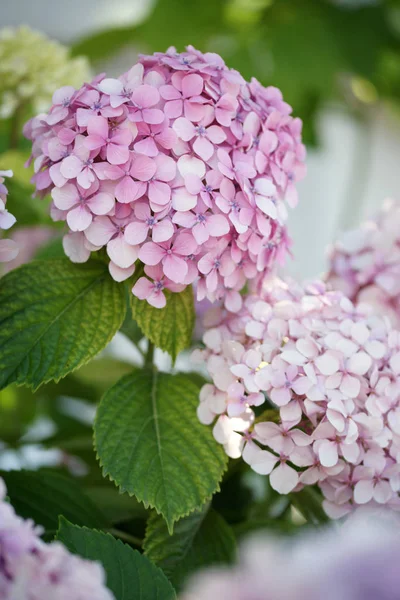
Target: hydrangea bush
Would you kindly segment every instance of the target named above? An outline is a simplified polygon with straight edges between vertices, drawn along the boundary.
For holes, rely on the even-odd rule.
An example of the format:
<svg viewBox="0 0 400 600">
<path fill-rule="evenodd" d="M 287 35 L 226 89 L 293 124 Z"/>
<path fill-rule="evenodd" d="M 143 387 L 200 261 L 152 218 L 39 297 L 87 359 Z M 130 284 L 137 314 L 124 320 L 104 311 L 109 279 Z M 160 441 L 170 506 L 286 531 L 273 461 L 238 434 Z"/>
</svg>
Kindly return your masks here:
<svg viewBox="0 0 400 600">
<path fill-rule="evenodd" d="M 54 235 L 35 260 L 9 271 L 0 281 L 0 405 L 7 428 L 0 449 L 0 466 L 10 465 L 10 445 L 18 447 L 26 460 L 52 449 L 52 469 L 0 471 L 0 598 L 7 600 L 100 600 L 247 599 L 320 598 L 322 589 L 329 589 L 332 600 L 358 600 L 366 588 L 351 585 L 349 565 L 376 560 L 373 552 L 361 555 L 356 543 L 350 552 L 346 535 L 362 537 L 347 521 L 359 508 L 398 510 L 400 485 L 400 334 L 398 326 L 396 203 L 386 205 L 378 219 L 334 246 L 325 282 L 298 283 L 279 274 L 291 247 L 288 209 L 297 205 L 296 183 L 305 175 L 305 149 L 301 140 L 301 125 L 277 88 L 246 80 L 215 53 L 203 53 L 190 46 L 182 54 L 173 49 L 143 57 L 118 79 L 100 75 L 77 89 L 65 74 L 48 110 L 29 120 L 23 131 L 32 144 L 34 200 L 15 176 L 8 195 L 4 180 L 13 172 L 0 170 L 0 261 L 12 261 L 19 251 L 15 241 L 25 225 L 53 227 Z M 323 544 L 316 563 L 314 538 L 287 555 L 284 541 L 246 551 L 241 566 L 186 581 L 197 569 L 234 562 L 237 542 L 250 533 L 271 528 L 277 533 L 306 532 L 332 518 L 342 518 L 343 538 L 335 552 Z M 397 578 L 391 579 L 373 595 L 374 600 L 397 600 Z M 382 535 L 382 557 L 398 551 L 392 538 Z M 391 569 L 385 558 L 385 571 L 369 571 L 371 587 Z M 321 567 L 314 577 L 305 577 L 307 557 Z M 37 405 L 36 419 L 19 415 Z M 6 237 L 13 224 L 13 240 Z M 330 584 L 341 579 L 341 589 Z"/>
</svg>

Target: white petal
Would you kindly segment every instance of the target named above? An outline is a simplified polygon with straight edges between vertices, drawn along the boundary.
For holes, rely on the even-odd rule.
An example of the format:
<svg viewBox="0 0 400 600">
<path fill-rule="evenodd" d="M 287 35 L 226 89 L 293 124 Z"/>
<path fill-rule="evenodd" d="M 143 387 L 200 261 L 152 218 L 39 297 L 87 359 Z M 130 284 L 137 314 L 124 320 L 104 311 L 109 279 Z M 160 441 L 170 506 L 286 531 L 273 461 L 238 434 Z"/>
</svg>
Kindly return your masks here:
<svg viewBox="0 0 400 600">
<path fill-rule="evenodd" d="M 288 494 L 295 488 L 298 483 L 299 477 L 297 472 L 291 467 L 285 463 L 279 465 L 276 469 L 274 469 L 270 476 L 270 483 L 272 488 L 281 494 Z"/>
<path fill-rule="evenodd" d="M 327 376 L 332 375 L 339 370 L 339 361 L 336 356 L 332 353 L 328 351 L 322 355 L 315 359 L 315 363 L 319 370 L 322 374 Z"/>
</svg>

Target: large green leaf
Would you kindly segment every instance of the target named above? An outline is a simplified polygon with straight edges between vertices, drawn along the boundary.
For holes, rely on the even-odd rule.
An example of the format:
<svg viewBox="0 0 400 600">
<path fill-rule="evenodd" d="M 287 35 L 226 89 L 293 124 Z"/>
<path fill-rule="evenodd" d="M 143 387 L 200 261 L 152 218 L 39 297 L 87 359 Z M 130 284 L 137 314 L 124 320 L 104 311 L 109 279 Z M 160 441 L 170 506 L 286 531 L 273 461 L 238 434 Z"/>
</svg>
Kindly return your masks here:
<svg viewBox="0 0 400 600">
<path fill-rule="evenodd" d="M 145 300 L 140 300 L 132 294 L 131 299 L 132 314 L 133 318 L 137 323 L 145 336 L 159 348 L 169 353 L 174 361 L 180 351 L 190 346 L 195 322 L 195 312 L 192 286 L 187 286 L 185 290 L 179 293 L 173 293 L 165 291 L 167 302 L 166 306 L 162 309 L 158 309 L 152 306 Z"/>
<path fill-rule="evenodd" d="M 9 273 L 0 281 L 0 389 L 13 382 L 29 385 L 34 388 L 51 380 L 58 380 L 88 361 L 107 345 L 122 323 L 125 313 L 124 287 L 113 280 L 108 273 L 107 266 L 100 261 L 92 260 L 82 265 L 73 264 L 66 258 L 44 261 L 35 261 Z"/>
<path fill-rule="evenodd" d="M 95 446 L 105 475 L 110 476 L 122 490 L 134 495 L 147 506 L 153 507 L 164 516 L 171 531 L 175 521 L 200 507 L 217 490 L 226 464 L 226 456 L 221 447 L 214 440 L 210 430 L 199 423 L 196 415 L 199 387 L 184 375 L 172 375 L 150 371 L 142 371 L 123 378 L 105 394 L 99 406 L 95 423 Z"/>
<path fill-rule="evenodd" d="M 174 590 L 162 571 L 137 551 L 108 534 L 76 526 L 61 518 L 57 539 L 63 543 L 70 551 L 87 559 L 100 561 L 103 565 L 106 573 L 108 588 L 114 593 L 116 600 L 172 600 L 176 598 Z"/>
<path fill-rule="evenodd" d="M 48 537 L 53 538 L 58 526 L 59 516 L 62 515 L 74 523 L 91 527 L 104 528 L 109 526 L 109 521 L 81 489 L 78 483 L 71 478 L 52 471 L 21 471 L 1 472 L 1 476 L 5 481 L 9 498 L 16 511 L 21 517 L 33 519 L 38 524 L 43 526 Z"/>
<path fill-rule="evenodd" d="M 211 565 L 230 562 L 234 560 L 236 547 L 235 538 L 231 528 L 221 516 L 206 504 L 203 508 L 180 520 L 175 526 L 173 535 L 169 535 L 168 529 L 165 520 L 154 512 L 151 516 L 147 526 L 144 547 L 146 555 L 161 568 L 176 587 L 180 587 L 188 574 L 197 569 Z"/>
</svg>

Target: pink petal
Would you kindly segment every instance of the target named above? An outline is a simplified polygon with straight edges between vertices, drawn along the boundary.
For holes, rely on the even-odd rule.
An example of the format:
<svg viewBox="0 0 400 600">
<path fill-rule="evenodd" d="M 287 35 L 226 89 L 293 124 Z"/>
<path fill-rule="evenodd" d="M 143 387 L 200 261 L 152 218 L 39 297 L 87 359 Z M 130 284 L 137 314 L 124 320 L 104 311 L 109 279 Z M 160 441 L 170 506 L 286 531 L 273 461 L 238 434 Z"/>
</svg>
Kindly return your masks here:
<svg viewBox="0 0 400 600">
<path fill-rule="evenodd" d="M 393 495 L 393 491 L 388 481 L 378 481 L 375 486 L 374 495 L 374 500 L 381 504 L 387 504 Z M 397 498 L 397 493 L 396 496 Z"/>
<path fill-rule="evenodd" d="M 179 187 L 181 188 L 176 188 L 172 190 L 172 207 L 177 211 L 187 211 L 193 209 L 197 204 L 197 196 L 191 195 L 193 194 L 188 193 L 184 187 Z"/>
<path fill-rule="evenodd" d="M 189 193 L 196 195 L 200 193 L 204 186 L 201 180 L 198 176 L 193 174 L 190 174 L 185 177 L 185 186 Z"/>
<path fill-rule="evenodd" d="M 274 490 L 281 494 L 288 494 L 295 488 L 298 483 L 299 477 L 297 472 L 291 467 L 285 463 L 281 463 L 277 468 L 272 471 L 269 478 L 271 486 Z"/>
<path fill-rule="evenodd" d="M 170 182 L 175 178 L 176 174 L 176 162 L 171 157 L 161 154 L 154 159 L 157 167 L 156 176 L 157 180 L 165 182 Z"/>
<path fill-rule="evenodd" d="M 147 237 L 149 228 L 144 222 L 138 222 L 133 222 L 129 223 L 125 230 L 124 234 L 127 242 L 132 245 L 136 245 L 140 244 L 145 241 Z"/>
<path fill-rule="evenodd" d="M 219 144 L 225 141 L 226 139 L 226 135 L 222 128 L 216 125 L 214 125 L 207 128 L 207 136 L 212 143 L 215 144 Z"/>
<path fill-rule="evenodd" d="M 62 161 L 60 169 L 61 174 L 67 179 L 71 179 L 76 177 L 82 170 L 83 166 L 82 161 L 76 156 L 72 155 L 67 157 Z"/>
<path fill-rule="evenodd" d="M 203 89 L 203 79 L 200 75 L 196 74 L 189 74 L 182 79 L 182 94 L 184 98 L 188 98 L 192 96 L 198 96 L 202 93 Z"/>
<path fill-rule="evenodd" d="M 332 467 L 336 465 L 338 461 L 338 454 L 337 447 L 336 443 L 328 440 L 322 440 L 318 447 L 318 453 L 320 460 L 321 464 L 326 467 Z"/>
<path fill-rule="evenodd" d="M 160 98 L 160 95 L 157 89 L 150 85 L 144 84 L 135 89 L 132 93 L 131 99 L 134 104 L 140 108 L 148 108 L 157 104 Z"/>
<path fill-rule="evenodd" d="M 275 205 L 271 199 L 267 197 L 259 195 L 256 195 L 255 198 L 256 204 L 262 212 L 270 217 L 275 220 L 277 217 L 277 209 Z"/>
<path fill-rule="evenodd" d="M 197 249 L 197 245 L 192 235 L 188 233 L 179 233 L 176 238 L 174 242 L 173 247 L 173 251 L 184 256 L 188 256 L 194 253 Z"/>
<path fill-rule="evenodd" d="M 125 240 L 122 234 L 119 234 L 117 237 L 109 241 L 107 245 L 107 253 L 111 260 L 119 267 L 124 268 L 128 268 L 132 266 L 135 262 L 138 256 L 137 247 L 129 245 Z"/>
<path fill-rule="evenodd" d="M 107 193 L 103 192 L 99 192 L 91 198 L 87 203 L 91 211 L 96 215 L 104 215 L 111 211 L 114 206 L 115 202 L 113 196 Z"/>
<path fill-rule="evenodd" d="M 115 281 L 120 282 L 124 281 L 129 278 L 135 272 L 135 267 L 134 263 L 131 267 L 126 268 L 122 268 L 118 266 L 112 261 L 110 261 L 109 266 L 109 271 L 112 277 Z"/>
<path fill-rule="evenodd" d="M 166 250 L 153 242 L 148 242 L 143 245 L 139 251 L 139 258 L 144 264 L 149 265 L 156 265 L 162 260 L 166 253 Z"/>
<path fill-rule="evenodd" d="M 350 372 L 356 374 L 360 375 L 364 375 L 368 371 L 371 366 L 372 362 L 371 357 L 367 353 L 360 351 L 355 354 L 348 359 L 347 367 Z"/>
<path fill-rule="evenodd" d="M 137 203 L 136 203 L 134 208 L 135 216 L 140 220 L 146 220 L 151 217 L 151 213 L 150 208 L 148 204 L 144 202 L 139 202 Z"/>
<path fill-rule="evenodd" d="M 208 161 L 214 153 L 214 146 L 209 140 L 204 137 L 197 137 L 193 145 L 193 149 L 204 161 Z"/>
<path fill-rule="evenodd" d="M 174 227 L 171 221 L 167 220 L 162 220 L 153 227 L 152 238 L 154 242 L 162 242 L 170 240 L 174 234 Z"/>
<path fill-rule="evenodd" d="M 137 184 L 133 181 L 131 177 L 126 176 L 115 186 L 115 196 L 118 201 L 122 203 L 127 204 L 133 201 L 137 198 Z"/>
<path fill-rule="evenodd" d="M 198 223 L 193 227 L 192 232 L 194 237 L 198 245 L 201 245 L 206 242 L 209 238 L 210 237 L 207 229 L 205 223 Z"/>
<path fill-rule="evenodd" d="M 358 504 L 363 504 L 367 503 L 373 498 L 374 488 L 372 480 L 362 480 L 357 482 L 354 488 L 354 501 Z"/>
<path fill-rule="evenodd" d="M 165 100 L 169 101 L 181 99 L 181 93 L 172 85 L 164 85 L 159 88 L 159 92 L 162 98 Z"/>
<path fill-rule="evenodd" d="M 87 131 L 89 136 L 95 136 L 103 139 L 103 145 L 108 137 L 108 132 L 109 128 L 107 119 L 101 116 L 94 116 L 88 121 Z"/>
<path fill-rule="evenodd" d="M 55 206 L 61 210 L 69 210 L 78 202 L 79 198 L 79 194 L 77 188 L 73 184 L 67 183 L 63 187 L 59 188 L 54 188 L 52 191 L 52 196 Z"/>
<path fill-rule="evenodd" d="M 154 291 L 154 284 L 150 280 L 145 277 L 141 277 L 135 284 L 132 289 L 132 293 L 136 296 L 141 300 L 147 299 Z"/>
<path fill-rule="evenodd" d="M 149 157 L 153 157 L 157 156 L 159 152 L 156 143 L 152 137 L 147 137 L 139 141 L 134 144 L 134 150 L 139 153 L 145 155 Z"/>
<path fill-rule="evenodd" d="M 253 442 L 249 441 L 246 445 L 243 451 L 242 456 L 244 461 L 251 466 L 254 471 L 262 475 L 269 475 L 276 464 L 278 459 L 271 452 L 264 450 L 260 448 Z"/>
<path fill-rule="evenodd" d="M 84 206 L 80 205 L 68 212 L 67 218 L 67 222 L 69 226 L 72 231 L 83 231 L 88 228 L 92 221 L 92 216 L 89 210 Z"/>
<path fill-rule="evenodd" d="M 291 399 L 291 394 L 289 389 L 285 388 L 273 388 L 270 393 L 271 400 L 278 406 L 283 406 L 287 404 L 288 404 Z"/>
<path fill-rule="evenodd" d="M 90 255 L 90 250 L 86 249 L 84 242 L 86 237 L 81 233 L 78 232 L 74 233 L 70 233 L 64 236 L 63 241 L 63 248 L 65 253 L 72 262 L 77 263 L 84 263 L 89 259 Z"/>
<path fill-rule="evenodd" d="M 323 354 L 315 359 L 315 363 L 319 370 L 322 374 L 327 376 L 332 375 L 338 371 L 339 367 L 339 361 L 335 355 L 328 351 Z"/>
<path fill-rule="evenodd" d="M 173 129 L 181 140 L 185 141 L 190 141 L 195 135 L 196 131 L 194 125 L 187 119 L 183 117 L 179 117 L 181 118 L 176 119 L 173 125 Z"/>
<path fill-rule="evenodd" d="M 350 398 L 356 398 L 360 391 L 360 381 L 355 377 L 348 375 L 344 375 L 341 382 L 340 386 L 340 390 L 344 395 L 345 397 Z"/>
<path fill-rule="evenodd" d="M 278 144 L 278 139 L 276 134 L 272 131 L 266 130 L 261 136 L 259 146 L 260 150 L 266 155 L 268 155 L 273 152 L 276 148 Z"/>
<path fill-rule="evenodd" d="M 143 182 L 149 181 L 154 175 L 156 172 L 157 168 L 156 164 L 153 159 L 143 155 L 137 155 L 134 159 L 131 169 L 131 175 L 136 179 Z"/>
<path fill-rule="evenodd" d="M 143 115 L 143 119 L 146 123 L 155 125 L 160 124 L 164 121 L 164 113 L 159 109 L 151 109 L 147 108 L 142 111 Z"/>
<path fill-rule="evenodd" d="M 187 154 L 180 157 L 177 164 L 179 173 L 184 177 L 191 174 L 196 175 L 200 178 L 203 178 L 206 172 L 206 168 L 204 162 L 197 158 Z"/>
<path fill-rule="evenodd" d="M 147 299 L 148 303 L 156 308 L 160 309 L 165 307 L 166 305 L 166 298 L 164 294 L 161 290 L 157 291 L 154 291 Z"/>
<path fill-rule="evenodd" d="M 270 179 L 264 178 L 259 178 L 254 182 L 254 187 L 257 193 L 258 193 L 265 196 L 273 196 L 276 192 L 276 188 L 272 181 Z"/>
<path fill-rule="evenodd" d="M 122 94 L 123 90 L 123 83 L 117 79 L 111 78 L 104 78 L 98 85 L 98 89 L 104 93 L 108 95 L 118 95 Z"/>
<path fill-rule="evenodd" d="M 166 149 L 172 149 L 177 141 L 177 135 L 171 127 L 165 127 L 161 132 L 156 135 L 156 140 L 159 145 Z"/>
<path fill-rule="evenodd" d="M 177 99 L 168 102 L 165 104 L 164 109 L 165 115 L 170 119 L 175 119 L 181 116 L 182 114 L 183 107 L 183 103 L 182 99 Z"/>
<path fill-rule="evenodd" d="M 164 206 L 168 204 L 171 198 L 171 190 L 170 186 L 166 183 L 159 181 L 152 181 L 149 183 L 148 194 L 150 202 L 162 206 Z"/>
<path fill-rule="evenodd" d="M 111 220 L 107 217 L 97 217 L 92 223 L 89 228 L 85 231 L 85 235 L 89 242 L 96 246 L 102 246 L 108 242 L 114 234 L 116 230 L 114 225 Z"/>
<path fill-rule="evenodd" d="M 107 146 L 107 160 L 113 165 L 120 165 L 126 163 L 129 159 L 130 152 L 128 147 L 119 145 L 110 142 Z"/>
<path fill-rule="evenodd" d="M 187 264 L 185 260 L 175 255 L 171 254 L 166 256 L 163 262 L 163 270 L 166 276 L 173 281 L 177 283 L 183 283 L 185 278 L 187 274 L 188 268 Z"/>
</svg>

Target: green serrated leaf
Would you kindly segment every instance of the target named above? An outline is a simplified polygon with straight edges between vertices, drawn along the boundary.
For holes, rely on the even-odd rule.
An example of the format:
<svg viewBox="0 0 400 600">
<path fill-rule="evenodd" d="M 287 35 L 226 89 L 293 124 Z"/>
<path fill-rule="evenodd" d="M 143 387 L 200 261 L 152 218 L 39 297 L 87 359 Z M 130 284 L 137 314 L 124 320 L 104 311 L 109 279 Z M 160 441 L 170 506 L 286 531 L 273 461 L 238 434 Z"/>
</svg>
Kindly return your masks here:
<svg viewBox="0 0 400 600">
<path fill-rule="evenodd" d="M 206 504 L 203 508 L 178 521 L 174 529 L 173 535 L 169 535 L 167 524 L 163 518 L 154 512 L 148 522 L 144 544 L 145 554 L 164 571 L 175 587 L 179 588 L 190 573 L 200 568 L 212 565 L 231 562 L 235 559 L 236 543 L 232 529 L 218 513 Z"/>
<path fill-rule="evenodd" d="M 35 523 L 43 526 L 47 539 L 52 539 L 57 531 L 59 516 L 63 515 L 69 520 L 79 525 L 86 525 L 90 527 L 106 528 L 110 525 L 107 518 L 81 489 L 78 483 L 74 479 L 52 471 L 31 471 L 23 470 L 19 471 L 0 472 L 1 476 L 6 483 L 8 496 L 18 515 L 26 519 L 33 519 Z"/>
<path fill-rule="evenodd" d="M 107 587 L 114 593 L 116 600 L 174 600 L 176 596 L 173 588 L 161 570 L 153 564 L 136 550 L 110 535 L 83 527 L 74 526 L 64 518 L 60 518 L 60 524 L 57 539 L 63 543 L 71 552 L 79 555 L 86 559 L 100 561 L 105 569 L 107 581 Z"/>
<path fill-rule="evenodd" d="M 148 371 L 142 371 L 123 378 L 105 394 L 98 408 L 94 429 L 95 433 L 95 446 L 104 472 L 124 491 L 134 495 L 147 506 L 151 506 L 164 516 L 171 532 L 175 521 L 198 508 L 219 489 L 219 483 L 227 463 L 227 458 L 221 447 L 215 442 L 209 429 L 200 424 L 196 415 L 199 387 L 184 375 L 173 375 Z"/>
<path fill-rule="evenodd" d="M 58 380 L 87 362 L 106 346 L 120 327 L 125 314 L 125 304 L 124 287 L 113 280 L 102 262 L 92 260 L 82 265 L 73 264 L 67 259 L 55 259 L 46 261 L 35 261 L 10 272 L 0 282 L 0 389 L 15 381 L 35 388 L 51 380 Z"/>
<path fill-rule="evenodd" d="M 132 316 L 146 337 L 159 348 L 167 352 L 171 355 L 173 360 L 175 360 L 180 351 L 190 346 L 195 322 L 195 312 L 192 286 L 188 286 L 181 293 L 172 293 L 167 290 L 165 293 L 167 300 L 167 305 L 162 309 L 153 308 L 146 300 L 140 300 L 131 293 L 131 298 Z"/>
</svg>

